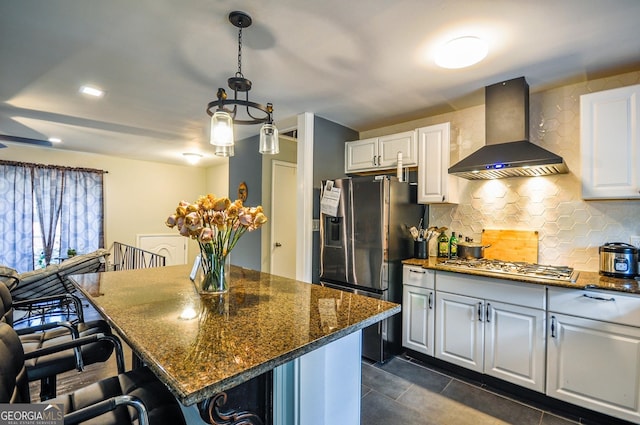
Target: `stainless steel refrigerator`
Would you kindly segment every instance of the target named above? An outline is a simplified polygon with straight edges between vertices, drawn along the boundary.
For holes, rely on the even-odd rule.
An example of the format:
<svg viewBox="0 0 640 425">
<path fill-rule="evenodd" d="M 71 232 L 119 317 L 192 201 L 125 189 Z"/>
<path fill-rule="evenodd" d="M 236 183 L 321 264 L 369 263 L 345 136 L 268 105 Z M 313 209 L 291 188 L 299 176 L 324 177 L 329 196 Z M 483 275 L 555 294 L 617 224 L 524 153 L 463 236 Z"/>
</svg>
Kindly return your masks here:
<svg viewBox="0 0 640 425">
<path fill-rule="evenodd" d="M 402 260 L 411 257 L 413 252 L 413 241 L 408 231 L 411 226 L 416 226 L 425 212 L 425 207 L 416 203 L 416 187 L 388 176 L 378 177 L 371 176 L 343 178 L 324 182 L 321 189 L 320 237 L 320 284 L 398 303 L 402 303 Z M 387 360 L 401 349 L 402 318 L 401 313 L 363 330 L 362 355 L 372 360 L 382 362 Z"/>
</svg>

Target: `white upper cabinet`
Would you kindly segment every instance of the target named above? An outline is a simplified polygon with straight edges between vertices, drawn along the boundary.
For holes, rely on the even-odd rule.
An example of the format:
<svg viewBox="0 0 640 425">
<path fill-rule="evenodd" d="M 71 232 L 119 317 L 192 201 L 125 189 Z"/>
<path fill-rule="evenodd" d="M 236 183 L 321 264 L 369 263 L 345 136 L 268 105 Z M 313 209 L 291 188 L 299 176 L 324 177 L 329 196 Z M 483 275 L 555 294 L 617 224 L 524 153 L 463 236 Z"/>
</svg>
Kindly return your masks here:
<svg viewBox="0 0 640 425">
<path fill-rule="evenodd" d="M 423 204 L 440 203 L 458 203 L 457 182 L 458 177 L 449 175 L 448 170 L 450 163 L 450 122 L 417 129 L 418 149 L 418 202 Z"/>
<path fill-rule="evenodd" d="M 638 134 L 640 122 L 640 85 L 630 86 L 583 95 L 580 99 L 581 139 L 582 191 L 582 199 L 640 199 L 640 139 Z"/>
<path fill-rule="evenodd" d="M 402 152 L 402 161 L 404 167 L 411 167 L 417 165 L 417 145 L 414 130 L 406 132 L 374 138 L 355 141 L 345 143 L 345 173 L 381 170 L 386 169 L 394 169 L 397 165 L 398 152 Z"/>
</svg>

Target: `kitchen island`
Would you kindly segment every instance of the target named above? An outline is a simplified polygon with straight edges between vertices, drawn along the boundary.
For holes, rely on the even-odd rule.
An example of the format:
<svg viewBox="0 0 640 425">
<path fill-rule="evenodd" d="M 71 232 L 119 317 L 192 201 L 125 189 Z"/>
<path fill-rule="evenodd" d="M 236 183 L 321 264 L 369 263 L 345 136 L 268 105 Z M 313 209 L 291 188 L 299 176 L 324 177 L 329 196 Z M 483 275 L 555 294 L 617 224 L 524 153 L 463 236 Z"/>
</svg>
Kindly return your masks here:
<svg viewBox="0 0 640 425">
<path fill-rule="evenodd" d="M 201 411 L 212 398 L 281 367 L 293 368 L 296 372 L 288 373 L 278 370 L 273 380 L 273 415 L 289 417 L 284 423 L 325 424 L 339 418 L 342 424 L 359 424 L 360 376 L 360 330 L 399 312 L 400 305 L 303 282 L 232 266 L 228 294 L 200 297 L 189 279 L 190 266 L 170 266 L 158 268 L 76 275 L 71 279 L 89 301 L 117 332 L 133 351 L 167 386 L 185 407 L 200 403 Z M 270 401 L 266 401 L 264 423 L 272 423 Z M 295 377 L 292 385 L 279 382 L 281 376 Z M 266 379 L 264 391 L 271 393 L 271 379 Z"/>
</svg>

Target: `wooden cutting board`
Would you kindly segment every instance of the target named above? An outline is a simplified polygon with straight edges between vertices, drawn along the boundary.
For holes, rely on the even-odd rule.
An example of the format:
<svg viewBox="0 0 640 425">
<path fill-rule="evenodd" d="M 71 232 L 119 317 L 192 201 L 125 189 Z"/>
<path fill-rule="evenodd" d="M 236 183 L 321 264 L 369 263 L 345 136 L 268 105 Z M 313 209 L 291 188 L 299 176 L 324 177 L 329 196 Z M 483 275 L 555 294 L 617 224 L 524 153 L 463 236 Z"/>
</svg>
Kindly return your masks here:
<svg viewBox="0 0 640 425">
<path fill-rule="evenodd" d="M 488 259 L 494 259 L 508 261 L 516 261 L 534 263 L 538 263 L 538 232 L 525 230 L 501 230 L 483 229 L 482 234 L 482 245 L 492 245 L 484 250 L 484 257 Z"/>
</svg>

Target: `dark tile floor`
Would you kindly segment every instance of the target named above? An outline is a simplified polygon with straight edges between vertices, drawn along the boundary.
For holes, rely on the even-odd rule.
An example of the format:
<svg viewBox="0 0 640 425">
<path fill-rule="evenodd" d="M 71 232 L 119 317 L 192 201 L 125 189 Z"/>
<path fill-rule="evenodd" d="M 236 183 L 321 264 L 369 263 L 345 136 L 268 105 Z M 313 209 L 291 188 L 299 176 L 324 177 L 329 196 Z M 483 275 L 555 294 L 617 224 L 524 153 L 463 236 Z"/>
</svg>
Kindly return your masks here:
<svg viewBox="0 0 640 425">
<path fill-rule="evenodd" d="M 490 425 L 506 424 L 529 425 L 567 425 L 580 423 L 560 417 L 550 413 L 490 391 L 472 383 L 467 382 L 426 366 L 405 356 L 398 356 L 383 364 L 362 363 L 362 392 L 361 425 L 388 425 L 392 424 L 415 425 Z"/>
</svg>

